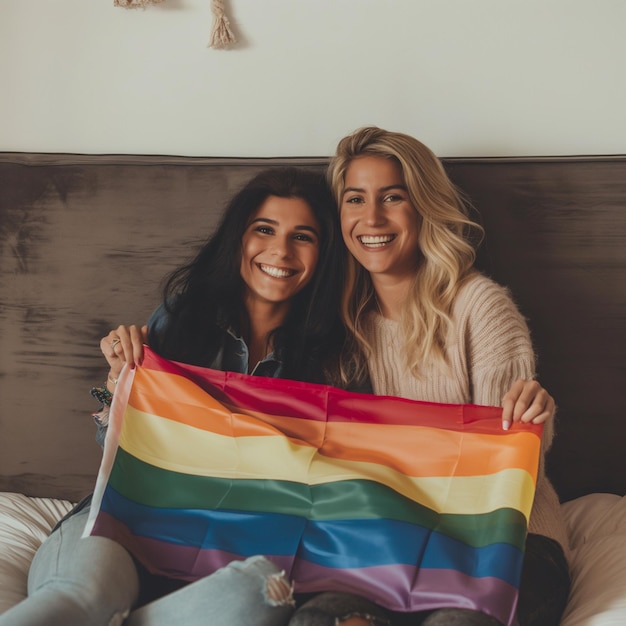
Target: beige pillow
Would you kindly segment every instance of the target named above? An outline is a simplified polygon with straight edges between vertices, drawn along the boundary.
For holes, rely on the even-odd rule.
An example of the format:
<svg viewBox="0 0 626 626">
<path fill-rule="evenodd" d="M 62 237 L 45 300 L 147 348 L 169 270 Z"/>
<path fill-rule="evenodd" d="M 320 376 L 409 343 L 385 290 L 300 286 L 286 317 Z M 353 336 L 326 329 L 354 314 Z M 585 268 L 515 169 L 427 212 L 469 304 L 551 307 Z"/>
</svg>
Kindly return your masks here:
<svg viewBox="0 0 626 626">
<path fill-rule="evenodd" d="M 562 505 L 568 527 L 572 552 L 571 572 L 572 576 L 572 587 L 569 600 L 561 626 L 622 626 L 626 624 L 626 497 L 603 493 L 596 493 L 581 497 Z"/>
<path fill-rule="evenodd" d="M 0 492 L 0 615 L 27 596 L 27 580 L 30 564 L 35 552 L 57 522 L 61 518 L 74 506 L 69 501 L 44 498 L 33 498 L 17 493 Z"/>
</svg>

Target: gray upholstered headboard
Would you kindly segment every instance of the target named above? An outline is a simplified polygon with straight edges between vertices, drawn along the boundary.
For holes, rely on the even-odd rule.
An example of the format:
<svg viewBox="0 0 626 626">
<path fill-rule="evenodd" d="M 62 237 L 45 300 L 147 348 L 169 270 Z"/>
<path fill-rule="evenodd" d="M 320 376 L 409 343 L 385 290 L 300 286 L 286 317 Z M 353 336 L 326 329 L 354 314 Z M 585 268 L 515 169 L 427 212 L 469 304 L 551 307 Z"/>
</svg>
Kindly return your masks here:
<svg viewBox="0 0 626 626">
<path fill-rule="evenodd" d="M 87 391 L 103 380 L 106 370 L 98 345 L 100 337 L 118 323 L 143 323 L 158 301 L 161 277 L 191 254 L 195 245 L 209 233 L 228 197 L 261 168 L 287 164 L 324 168 L 325 159 L 241 159 L 0 153 L 0 490 L 16 490 L 32 495 L 77 498 L 91 491 L 100 456 L 89 412 L 97 407 Z M 488 233 L 478 264 L 500 282 L 509 286 L 530 324 L 538 354 L 540 379 L 560 405 L 558 436 L 549 460 L 549 471 L 563 500 L 598 490 L 626 494 L 626 395 L 623 390 L 626 383 L 626 156 L 600 158 L 488 159 L 449 159 L 444 161 L 454 181 L 469 195 Z"/>
</svg>

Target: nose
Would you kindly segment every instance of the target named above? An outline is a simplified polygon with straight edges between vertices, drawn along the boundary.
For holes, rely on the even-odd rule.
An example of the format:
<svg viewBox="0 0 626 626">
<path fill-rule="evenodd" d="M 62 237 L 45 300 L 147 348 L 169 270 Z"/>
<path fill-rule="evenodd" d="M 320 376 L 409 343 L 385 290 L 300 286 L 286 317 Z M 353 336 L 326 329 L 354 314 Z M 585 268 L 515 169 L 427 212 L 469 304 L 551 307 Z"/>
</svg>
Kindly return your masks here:
<svg viewBox="0 0 626 626">
<path fill-rule="evenodd" d="M 378 201 L 372 201 L 365 204 L 364 209 L 364 216 L 365 222 L 369 225 L 379 225 L 384 222 L 385 216 L 383 203 Z"/>
<path fill-rule="evenodd" d="M 290 238 L 286 236 L 278 236 L 273 239 L 271 253 L 281 259 L 291 258 L 292 254 L 292 247 Z"/>
</svg>

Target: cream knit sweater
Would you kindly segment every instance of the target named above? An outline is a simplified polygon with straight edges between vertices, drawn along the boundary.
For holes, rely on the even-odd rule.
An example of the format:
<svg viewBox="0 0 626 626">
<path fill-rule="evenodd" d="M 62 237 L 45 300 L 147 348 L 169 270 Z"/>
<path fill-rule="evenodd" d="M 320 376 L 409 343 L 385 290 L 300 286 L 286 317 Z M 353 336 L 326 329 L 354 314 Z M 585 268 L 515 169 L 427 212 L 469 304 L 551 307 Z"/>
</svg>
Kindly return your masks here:
<svg viewBox="0 0 626 626">
<path fill-rule="evenodd" d="M 373 356 L 368 363 L 374 393 L 378 395 L 391 395 L 429 402 L 501 406 L 502 398 L 516 380 L 535 378 L 535 357 L 527 325 L 506 289 L 478 273 L 470 278 L 460 290 L 452 314 L 454 328 L 448 339 L 446 350 L 451 370 L 443 373 L 434 366 L 425 368 L 419 380 L 409 373 L 403 357 L 404 347 L 398 323 L 372 313 L 366 321 L 365 330 L 373 349 Z M 569 558 L 569 549 L 566 530 L 557 495 L 544 470 L 544 456 L 553 439 L 553 424 L 551 419 L 544 427 L 543 451 L 529 527 L 529 531 L 555 539 Z"/>
</svg>

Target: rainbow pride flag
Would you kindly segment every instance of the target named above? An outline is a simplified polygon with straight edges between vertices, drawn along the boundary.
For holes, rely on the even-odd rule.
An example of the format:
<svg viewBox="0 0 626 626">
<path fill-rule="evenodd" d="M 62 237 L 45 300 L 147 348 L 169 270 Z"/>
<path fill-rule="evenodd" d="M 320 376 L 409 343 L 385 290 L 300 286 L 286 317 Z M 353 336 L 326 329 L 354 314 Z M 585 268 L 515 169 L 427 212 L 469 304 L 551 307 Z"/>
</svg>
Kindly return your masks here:
<svg viewBox="0 0 626 626">
<path fill-rule="evenodd" d="M 501 429 L 501 409 L 468 405 L 444 405 L 347 392 L 326 386 L 216 371 L 167 361 L 147 349 L 143 366 L 122 373 L 113 402 L 105 449 L 86 533 L 115 538 L 152 572 L 191 581 L 205 576 L 234 560 L 262 553 L 286 570 L 298 592 L 341 590 L 362 594 L 390 609 L 405 612 L 452 606 L 482 610 L 506 624 L 514 623 L 527 523 L 533 501 L 540 450 L 541 426 L 515 424 L 508 432 Z"/>
</svg>

